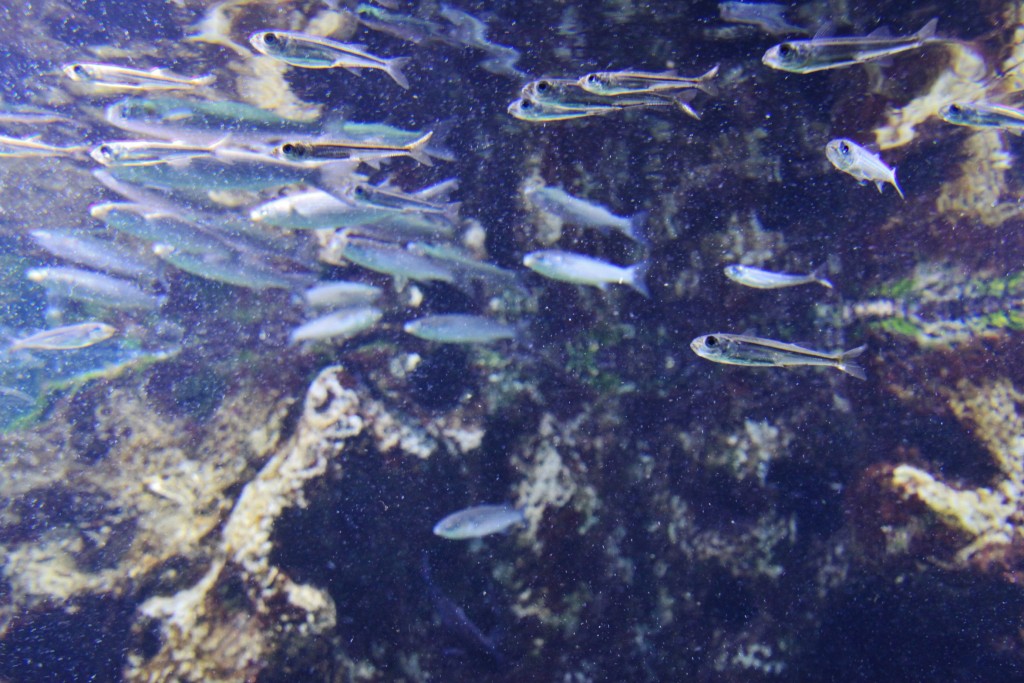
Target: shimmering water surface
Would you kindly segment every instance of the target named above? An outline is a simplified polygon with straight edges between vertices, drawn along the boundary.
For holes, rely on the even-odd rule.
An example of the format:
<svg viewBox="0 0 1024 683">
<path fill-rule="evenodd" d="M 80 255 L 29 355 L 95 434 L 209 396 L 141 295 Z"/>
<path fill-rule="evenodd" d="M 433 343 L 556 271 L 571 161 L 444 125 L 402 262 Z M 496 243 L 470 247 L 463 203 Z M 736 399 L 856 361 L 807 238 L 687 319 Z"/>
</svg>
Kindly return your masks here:
<svg viewBox="0 0 1024 683">
<path fill-rule="evenodd" d="M 1020 145 L 1024 2 L 930 3 L 499 2 L 51 1 L 0 7 L 0 331 L 0 679 L 12 681 L 1024 681 L 1024 249 Z"/>
</svg>

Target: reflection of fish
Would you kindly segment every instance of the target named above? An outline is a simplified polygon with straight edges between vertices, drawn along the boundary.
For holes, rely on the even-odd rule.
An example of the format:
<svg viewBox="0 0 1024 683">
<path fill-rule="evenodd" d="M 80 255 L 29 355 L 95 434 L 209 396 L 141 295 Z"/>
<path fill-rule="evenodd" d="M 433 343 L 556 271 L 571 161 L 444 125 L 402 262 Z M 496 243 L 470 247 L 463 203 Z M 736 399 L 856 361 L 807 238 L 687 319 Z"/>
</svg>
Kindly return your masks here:
<svg viewBox="0 0 1024 683">
<path fill-rule="evenodd" d="M 433 580 L 428 558 L 425 552 L 421 559 L 421 574 L 426 585 L 435 610 L 443 626 L 459 640 L 478 652 L 485 655 L 495 662 L 501 662 L 503 658 L 502 653 L 495 638 L 484 633 L 470 618 L 466 613 L 464 609 L 443 593 Z"/>
<path fill-rule="evenodd" d="M 325 38 L 296 32 L 269 30 L 255 32 L 250 37 L 250 42 L 257 51 L 296 67 L 313 69 L 342 68 L 348 70 L 369 68 L 384 71 L 399 85 L 406 90 L 410 84 L 400 69 L 410 60 L 404 57 L 386 59 L 372 55 L 364 51 L 361 45 L 343 43 Z"/>
<path fill-rule="evenodd" d="M 836 139 L 829 142 L 826 147 L 826 156 L 836 169 L 848 174 L 861 182 L 874 182 L 880 193 L 886 183 L 893 185 L 901 197 L 905 199 L 904 195 L 897 182 L 895 168 L 888 167 L 878 155 L 848 139 Z"/>
<path fill-rule="evenodd" d="M 86 322 L 42 331 L 16 341 L 9 347 L 9 351 L 26 350 L 69 350 L 85 348 L 106 340 L 117 333 L 117 329 L 109 324 L 98 322 Z"/>
<path fill-rule="evenodd" d="M 851 360 L 866 351 L 866 345 L 843 352 L 822 352 L 809 349 L 796 345 L 752 336 L 717 333 L 701 336 L 692 341 L 691 348 L 698 356 L 719 363 L 755 367 L 827 366 L 836 368 L 859 379 L 867 379 L 863 369 Z"/>
<path fill-rule="evenodd" d="M 833 288 L 833 284 L 822 276 L 824 267 L 819 268 L 806 275 L 774 272 L 742 264 L 730 264 L 724 268 L 725 275 L 730 279 L 740 284 L 757 289 L 774 289 L 794 286 L 811 283 L 818 283 L 830 289 Z"/>
<path fill-rule="evenodd" d="M 1024 135 L 1024 110 L 1004 105 L 997 105 L 981 103 L 961 103 L 948 104 L 939 110 L 939 116 L 945 121 L 951 124 L 975 128 L 993 128 L 1006 131 L 1016 135 Z"/>
<path fill-rule="evenodd" d="M 932 19 L 914 35 L 902 37 L 892 37 L 887 28 L 881 28 L 864 37 L 816 37 L 806 40 L 784 42 L 769 49 L 762 58 L 763 64 L 775 69 L 802 74 L 857 65 L 886 59 L 897 54 L 919 48 L 929 43 L 941 41 L 935 34 L 938 19 Z"/>
<path fill-rule="evenodd" d="M 142 70 L 105 64 L 89 63 L 75 63 L 63 66 L 63 73 L 71 80 L 88 84 L 101 89 L 123 91 L 160 91 L 192 89 L 212 84 L 216 78 L 212 75 L 191 78 L 179 75 L 163 69 Z"/>
</svg>

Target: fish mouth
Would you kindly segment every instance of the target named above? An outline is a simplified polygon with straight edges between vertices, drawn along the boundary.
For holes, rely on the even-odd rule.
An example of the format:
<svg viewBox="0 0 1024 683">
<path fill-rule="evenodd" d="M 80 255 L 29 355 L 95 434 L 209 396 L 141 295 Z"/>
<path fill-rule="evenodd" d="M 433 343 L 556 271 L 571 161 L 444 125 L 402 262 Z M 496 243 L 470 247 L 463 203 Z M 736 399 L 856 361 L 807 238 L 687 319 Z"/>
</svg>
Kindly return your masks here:
<svg viewBox="0 0 1024 683">
<path fill-rule="evenodd" d="M 690 343 L 690 347 L 693 352 L 700 355 L 700 350 L 702 346 L 700 338 L 696 338 Z"/>
</svg>

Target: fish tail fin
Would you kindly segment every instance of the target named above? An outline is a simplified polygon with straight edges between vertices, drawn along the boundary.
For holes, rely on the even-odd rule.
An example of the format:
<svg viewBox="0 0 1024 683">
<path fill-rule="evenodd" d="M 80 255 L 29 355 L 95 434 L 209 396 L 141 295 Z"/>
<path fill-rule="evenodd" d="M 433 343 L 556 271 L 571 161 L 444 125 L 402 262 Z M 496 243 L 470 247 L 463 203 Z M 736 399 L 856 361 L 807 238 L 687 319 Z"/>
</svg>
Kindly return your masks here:
<svg viewBox="0 0 1024 683">
<path fill-rule="evenodd" d="M 710 96 L 714 96 L 717 95 L 717 88 L 710 82 L 716 78 L 719 72 L 720 65 L 716 65 L 709 70 L 704 74 L 697 78 L 694 84 L 699 89 Z"/>
<path fill-rule="evenodd" d="M 650 260 L 644 260 L 628 268 L 628 279 L 626 283 L 646 298 L 651 298 L 651 294 L 645 280 L 651 264 Z"/>
<path fill-rule="evenodd" d="M 891 183 L 894 187 L 902 199 L 905 200 L 905 196 L 897 181 L 896 174 L 896 168 L 893 168 L 892 174 Z"/>
<path fill-rule="evenodd" d="M 701 116 L 690 104 L 696 94 L 692 89 L 669 97 L 670 100 L 685 114 L 697 120 L 701 120 Z"/>
<path fill-rule="evenodd" d="M 633 241 L 647 249 L 651 248 L 651 243 L 647 229 L 647 221 L 649 216 L 649 212 L 645 210 L 638 212 L 631 217 L 629 221 L 629 230 L 628 235 Z"/>
<path fill-rule="evenodd" d="M 936 33 L 938 20 L 937 16 L 925 24 L 914 36 L 920 41 L 927 41 L 936 40 Z"/>
<path fill-rule="evenodd" d="M 404 89 L 408 90 L 410 86 L 408 81 L 402 70 L 411 59 L 408 57 L 398 57 L 390 59 L 385 62 L 385 71 L 398 85 Z"/>
<path fill-rule="evenodd" d="M 830 289 L 834 289 L 833 285 L 825 276 L 827 268 L 827 263 L 822 263 L 810 273 L 815 282 Z"/>
<path fill-rule="evenodd" d="M 864 353 L 867 349 L 866 344 L 844 352 L 839 356 L 837 367 L 842 371 L 860 380 L 867 380 L 866 373 L 863 367 L 851 360 L 857 357 Z"/>
<path fill-rule="evenodd" d="M 433 166 L 432 160 L 425 149 L 427 144 L 433 136 L 433 132 L 428 132 L 419 139 L 407 145 L 405 149 L 409 156 L 421 164 L 428 166 Z"/>
</svg>

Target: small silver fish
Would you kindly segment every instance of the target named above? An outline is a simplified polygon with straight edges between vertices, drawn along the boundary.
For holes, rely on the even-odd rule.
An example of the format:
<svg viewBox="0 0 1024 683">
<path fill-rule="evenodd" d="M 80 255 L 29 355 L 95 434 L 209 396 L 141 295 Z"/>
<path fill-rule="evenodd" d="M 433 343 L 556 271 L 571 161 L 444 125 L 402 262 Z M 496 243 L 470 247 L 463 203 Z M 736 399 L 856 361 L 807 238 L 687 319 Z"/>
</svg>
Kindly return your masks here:
<svg viewBox="0 0 1024 683">
<path fill-rule="evenodd" d="M 714 95 L 714 90 L 710 83 L 718 74 L 719 66 L 716 66 L 699 77 L 680 77 L 675 70 L 659 72 L 626 71 L 606 72 L 592 72 L 580 77 L 576 83 L 582 89 L 593 94 L 614 97 L 629 95 L 641 95 L 669 91 L 695 88 Z"/>
<path fill-rule="evenodd" d="M 523 261 L 525 266 L 545 277 L 561 281 L 598 287 L 603 290 L 610 284 L 623 284 L 631 287 L 644 296 L 650 298 L 650 293 L 644 281 L 649 264 L 646 260 L 628 267 L 621 267 L 587 256 L 575 253 L 557 250 L 543 250 L 525 254 Z"/>
<path fill-rule="evenodd" d="M 141 289 L 133 282 L 82 269 L 66 267 L 44 267 L 26 270 L 26 276 L 30 281 L 44 286 L 54 294 L 70 299 L 120 309 L 137 309 L 156 310 L 165 302 L 165 297 L 147 293 Z"/>
<path fill-rule="evenodd" d="M 643 230 L 645 220 L 647 216 L 646 212 L 640 212 L 630 217 L 618 216 L 601 204 L 571 195 L 560 188 L 551 186 L 536 186 L 525 189 L 524 195 L 535 206 L 544 211 L 560 218 L 569 224 L 600 229 L 606 233 L 610 229 L 616 230 L 633 241 L 645 246 L 649 244 Z"/>
<path fill-rule="evenodd" d="M 408 144 L 394 145 L 370 141 L 350 140 L 327 140 L 293 141 L 283 143 L 272 151 L 275 156 L 293 162 L 323 162 L 349 159 L 361 161 L 374 165 L 380 160 L 407 155 L 423 165 L 432 166 L 433 161 L 424 149 L 434 133 L 429 131 L 418 139 Z"/>
<path fill-rule="evenodd" d="M 90 153 L 93 160 L 105 166 L 130 165 L 149 165 L 165 163 L 185 163 L 194 158 L 213 155 L 229 141 L 230 135 L 211 145 L 195 145 L 182 142 L 172 142 L 145 140 L 115 141 L 106 142 L 95 147 Z"/>
<path fill-rule="evenodd" d="M 809 349 L 796 345 L 752 336 L 718 333 L 698 337 L 691 342 L 691 348 L 698 356 L 718 363 L 754 367 L 826 366 L 835 368 L 859 379 L 866 379 L 865 370 L 851 360 L 866 351 L 866 346 L 862 346 L 843 352 L 822 352 Z"/>
<path fill-rule="evenodd" d="M 443 343 L 480 344 L 514 338 L 516 333 L 515 327 L 483 316 L 458 314 L 429 316 L 408 322 L 403 327 L 405 332 L 422 339 Z"/>
<path fill-rule="evenodd" d="M 338 281 L 321 282 L 307 290 L 303 294 L 306 304 L 312 307 L 347 307 L 359 304 L 369 304 L 379 299 L 383 294 L 383 290 L 376 286 L 360 282 Z"/>
<path fill-rule="evenodd" d="M 529 98 L 522 98 L 514 100 L 508 107 L 507 111 L 510 115 L 519 120 L 540 123 L 576 119 L 607 114 L 619 110 L 618 107 L 604 105 L 570 110 L 537 102 Z"/>
<path fill-rule="evenodd" d="M 481 505 L 464 509 L 446 516 L 433 527 L 433 534 L 451 540 L 466 540 L 503 532 L 518 524 L 525 523 L 525 515 L 523 511 L 508 505 Z"/>
<path fill-rule="evenodd" d="M 763 56 L 762 61 L 765 65 L 775 69 L 802 74 L 847 67 L 870 62 L 883 60 L 906 51 L 917 49 L 927 44 L 944 40 L 935 36 L 938 19 L 932 19 L 914 35 L 902 37 L 892 37 L 887 28 L 881 28 L 864 37 L 825 37 L 817 36 L 808 40 L 788 41 L 772 47 Z"/>
<path fill-rule="evenodd" d="M 428 257 L 415 254 L 401 248 L 371 240 L 358 239 L 343 235 L 340 253 L 346 259 L 358 265 L 373 271 L 418 281 L 439 281 L 452 283 L 456 280 L 453 272 L 447 266 Z"/>
<path fill-rule="evenodd" d="M 374 326 L 383 316 L 383 311 L 373 306 L 359 306 L 336 311 L 307 322 L 292 330 L 289 336 L 289 343 L 294 344 L 303 341 L 311 341 L 333 339 L 348 339 Z"/>
<path fill-rule="evenodd" d="M 29 350 L 69 350 L 85 348 L 99 343 L 108 339 L 118 332 L 117 328 L 103 322 L 86 322 L 42 331 L 16 341 L 9 347 L 8 351 Z"/>
<path fill-rule="evenodd" d="M 56 157 L 72 157 L 86 152 L 89 148 L 85 146 L 60 147 L 44 143 L 39 140 L 39 135 L 34 135 L 27 138 L 17 138 L 0 135 L 0 158 Z"/>
<path fill-rule="evenodd" d="M 774 289 L 801 285 L 811 283 L 817 283 L 830 289 L 834 288 L 832 283 L 823 277 L 824 265 L 807 275 L 774 272 L 743 264 L 731 264 L 724 267 L 725 275 L 731 280 L 746 286 L 759 289 Z"/>
<path fill-rule="evenodd" d="M 878 155 L 848 139 L 836 139 L 829 142 L 826 147 L 826 156 L 835 168 L 853 177 L 861 182 L 873 182 L 881 193 L 885 184 L 891 184 L 896 190 L 902 199 L 906 199 L 896 180 L 896 169 L 888 167 Z"/>
<path fill-rule="evenodd" d="M 939 116 L 945 121 L 952 124 L 974 128 L 992 128 L 1002 130 L 1018 136 L 1024 134 L 1024 110 L 1004 105 L 997 105 L 982 103 L 952 103 L 943 107 L 939 111 Z"/>
<path fill-rule="evenodd" d="M 106 64 L 90 63 L 73 63 L 63 67 L 63 73 L 73 81 L 84 83 L 99 89 L 115 91 L 159 91 L 188 90 L 212 84 L 215 80 L 215 76 L 188 77 L 179 75 L 163 69 L 142 70 Z"/>
<path fill-rule="evenodd" d="M 774 35 L 797 33 L 811 33 L 806 29 L 801 28 L 787 22 L 784 15 L 788 8 L 786 4 L 753 2 L 741 2 L 732 1 L 717 3 L 722 21 L 756 26 L 765 32 Z"/>
<path fill-rule="evenodd" d="M 410 59 L 405 57 L 391 58 L 382 58 L 366 53 L 362 45 L 344 43 L 317 36 L 296 32 L 269 30 L 255 32 L 250 37 L 250 44 L 260 53 L 274 58 L 296 67 L 313 69 L 342 68 L 347 70 L 360 69 L 374 69 L 384 71 L 400 86 L 405 89 L 409 89 L 409 83 L 401 70 Z"/>
</svg>

